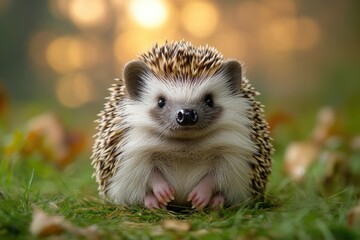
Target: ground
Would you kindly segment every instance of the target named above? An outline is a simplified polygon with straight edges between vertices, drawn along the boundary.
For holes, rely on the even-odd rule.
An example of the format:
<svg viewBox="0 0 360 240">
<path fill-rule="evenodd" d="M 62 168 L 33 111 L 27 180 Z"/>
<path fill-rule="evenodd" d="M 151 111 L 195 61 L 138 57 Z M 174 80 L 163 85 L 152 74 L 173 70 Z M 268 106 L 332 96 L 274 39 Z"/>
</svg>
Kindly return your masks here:
<svg viewBox="0 0 360 240">
<path fill-rule="evenodd" d="M 23 133 L 15 131 L 5 131 L 1 140 L 0 165 L 0 239 L 37 239 L 29 230 L 33 217 L 34 209 L 39 208 L 51 216 L 62 216 L 74 226 L 85 227 L 95 225 L 98 234 L 93 236 L 87 234 L 85 238 L 102 239 L 260 239 L 360 239 L 360 228 L 349 226 L 348 219 L 349 211 L 359 203 L 359 186 L 350 182 L 336 184 L 332 184 L 330 188 L 322 183 L 321 172 L 321 165 L 313 168 L 303 182 L 295 183 L 282 172 L 284 151 L 289 141 L 284 129 L 277 133 L 280 141 L 275 141 L 274 167 L 267 190 L 266 197 L 263 201 L 250 202 L 243 205 L 217 211 L 212 210 L 196 211 L 189 209 L 181 209 L 176 211 L 160 210 L 151 211 L 140 207 L 132 207 L 116 206 L 106 202 L 98 197 L 89 158 L 91 152 L 85 151 L 63 169 L 58 168 L 52 163 L 47 162 L 41 152 L 24 153 L 21 148 Z M 79 239 L 79 235 L 66 231 L 58 236 L 59 239 Z M 352 158 L 359 159 L 358 152 Z"/>
</svg>

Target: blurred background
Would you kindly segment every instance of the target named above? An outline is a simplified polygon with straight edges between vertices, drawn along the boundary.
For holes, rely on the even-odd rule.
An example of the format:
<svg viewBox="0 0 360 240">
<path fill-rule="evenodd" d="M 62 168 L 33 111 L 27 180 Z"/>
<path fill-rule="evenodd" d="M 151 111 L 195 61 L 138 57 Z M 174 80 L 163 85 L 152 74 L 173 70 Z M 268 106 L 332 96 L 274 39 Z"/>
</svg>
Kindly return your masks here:
<svg viewBox="0 0 360 240">
<path fill-rule="evenodd" d="M 87 143 L 87 155 L 96 129 L 93 121 L 102 107 L 114 78 L 121 77 L 124 64 L 152 46 L 156 42 L 163 43 L 167 41 L 186 39 L 196 45 L 212 45 L 224 54 L 224 58 L 235 58 L 245 62 L 247 77 L 262 94 L 259 99 L 266 105 L 266 115 L 271 125 L 275 139 L 284 142 L 309 135 L 319 109 L 327 105 L 335 110 L 342 121 L 347 134 L 355 135 L 360 132 L 360 45 L 360 2 L 356 0 L 301 1 L 289 0 L 276 1 L 270 0 L 244 1 L 228 0 L 55 0 L 42 1 L 0 0 L 0 117 L 4 129 L 22 128 L 33 118 L 47 112 L 55 113 L 64 127 L 80 130 Z M 49 117 L 53 120 L 41 120 L 34 124 L 54 129 L 52 124 L 57 125 L 55 118 Z M 280 130 L 283 124 L 290 126 L 290 131 Z M 304 127 L 308 127 L 309 131 L 303 131 Z"/>
</svg>

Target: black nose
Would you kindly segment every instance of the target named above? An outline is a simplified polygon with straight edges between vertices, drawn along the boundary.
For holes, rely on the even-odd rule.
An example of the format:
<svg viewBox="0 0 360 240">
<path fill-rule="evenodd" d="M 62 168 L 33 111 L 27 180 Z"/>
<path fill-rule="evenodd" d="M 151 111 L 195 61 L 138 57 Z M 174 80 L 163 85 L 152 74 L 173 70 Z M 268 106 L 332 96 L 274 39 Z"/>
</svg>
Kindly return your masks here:
<svg viewBox="0 0 360 240">
<path fill-rule="evenodd" d="M 184 126 L 190 126 L 196 124 L 196 123 L 198 120 L 198 116 L 195 110 L 191 109 L 180 109 L 176 115 L 176 120 L 179 125 Z"/>
</svg>

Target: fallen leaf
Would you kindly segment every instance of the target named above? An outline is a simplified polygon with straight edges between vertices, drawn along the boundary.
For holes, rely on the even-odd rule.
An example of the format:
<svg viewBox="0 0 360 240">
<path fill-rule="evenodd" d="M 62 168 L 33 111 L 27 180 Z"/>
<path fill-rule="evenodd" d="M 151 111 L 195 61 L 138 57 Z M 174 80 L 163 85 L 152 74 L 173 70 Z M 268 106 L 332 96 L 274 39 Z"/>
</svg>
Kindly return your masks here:
<svg viewBox="0 0 360 240">
<path fill-rule="evenodd" d="M 53 235 L 57 235 L 62 233 L 66 230 L 64 226 L 65 220 L 63 216 L 50 216 L 41 210 L 37 208 L 35 208 L 33 214 L 32 223 L 31 221 L 30 230 L 31 234 L 42 237 L 47 236 Z"/>
<path fill-rule="evenodd" d="M 162 226 L 164 230 L 170 230 L 176 232 L 186 232 L 190 230 L 191 226 L 189 222 L 188 221 L 172 220 L 166 220 L 162 222 Z"/>
<path fill-rule="evenodd" d="M 79 132 L 73 131 L 67 131 L 57 116 L 52 113 L 46 113 L 29 120 L 27 126 L 28 132 L 26 138 L 26 144 L 23 150 L 25 155 L 34 151 L 38 151 L 45 157 L 43 158 L 53 162 L 61 168 L 63 168 L 73 161 L 78 153 L 82 151 L 85 146 L 85 136 Z"/>
<path fill-rule="evenodd" d="M 95 240 L 100 239 L 100 235 L 96 226 L 83 227 L 79 227 L 75 226 L 64 218 L 63 216 L 51 216 L 47 214 L 39 208 L 34 208 L 32 220 L 30 227 L 30 233 L 35 236 L 42 237 L 62 234 L 62 233 L 66 232 L 72 234 L 76 236 L 80 236 L 84 237 L 88 239 L 93 239 Z"/>
<path fill-rule="evenodd" d="M 295 181 L 302 181 L 310 166 L 318 160 L 320 154 L 326 147 L 328 144 L 331 148 L 335 148 L 342 144 L 341 138 L 335 136 L 341 136 L 343 133 L 340 124 L 339 117 L 333 108 L 329 107 L 324 107 L 318 112 L 317 121 L 311 136 L 310 139 L 289 144 L 285 152 L 284 158 L 283 171 Z M 332 166 L 334 160 L 330 160 L 328 166 L 327 175 L 331 174 Z"/>
<path fill-rule="evenodd" d="M 351 228 L 356 229 L 360 229 L 360 204 L 359 204 L 355 207 L 354 207 L 349 211 L 348 216 L 348 226 Z"/>
<path fill-rule="evenodd" d="M 298 182 L 303 180 L 309 166 L 314 163 L 317 159 L 319 155 L 320 150 L 320 146 L 315 143 L 311 141 L 306 141 L 302 142 L 296 142 L 289 144 L 285 152 L 283 169 L 284 173 L 290 176 L 293 180 Z"/>
<path fill-rule="evenodd" d="M 65 155 L 63 155 L 63 157 L 58 159 L 58 162 L 62 168 L 66 166 L 74 160 L 77 155 L 78 154 L 83 150 L 86 144 L 86 140 L 85 136 L 81 132 L 73 130 L 68 132 L 67 133 L 65 137 L 65 143 L 67 146 L 67 151 Z"/>
<path fill-rule="evenodd" d="M 326 140 L 333 136 L 342 134 L 342 131 L 340 122 L 339 117 L 334 109 L 330 107 L 322 107 L 318 113 L 317 120 L 316 124 L 312 133 L 312 140 L 319 144 L 323 144 Z"/>
</svg>

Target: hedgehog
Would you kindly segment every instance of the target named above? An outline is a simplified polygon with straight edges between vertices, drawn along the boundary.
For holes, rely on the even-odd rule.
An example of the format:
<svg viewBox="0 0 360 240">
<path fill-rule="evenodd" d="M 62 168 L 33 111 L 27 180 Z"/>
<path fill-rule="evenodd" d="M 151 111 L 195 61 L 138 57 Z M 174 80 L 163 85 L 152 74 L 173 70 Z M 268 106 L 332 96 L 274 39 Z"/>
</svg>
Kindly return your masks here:
<svg viewBox="0 0 360 240">
<path fill-rule="evenodd" d="M 109 90 L 110 94 L 99 116 L 92 157 L 92 164 L 100 195 L 115 204 L 124 205 L 137 205 L 152 209 L 174 206 L 192 207 L 200 210 L 206 208 L 218 208 L 241 204 L 252 199 L 263 198 L 271 169 L 273 148 L 268 126 L 264 116 L 263 105 L 254 99 L 258 94 L 244 75 L 243 63 L 232 59 L 224 59 L 222 54 L 213 47 L 205 46 L 196 47 L 185 40 L 162 45 L 156 44 L 148 51 L 139 55 L 138 59 L 131 61 L 124 66 L 122 79 L 117 79 Z"/>
</svg>

